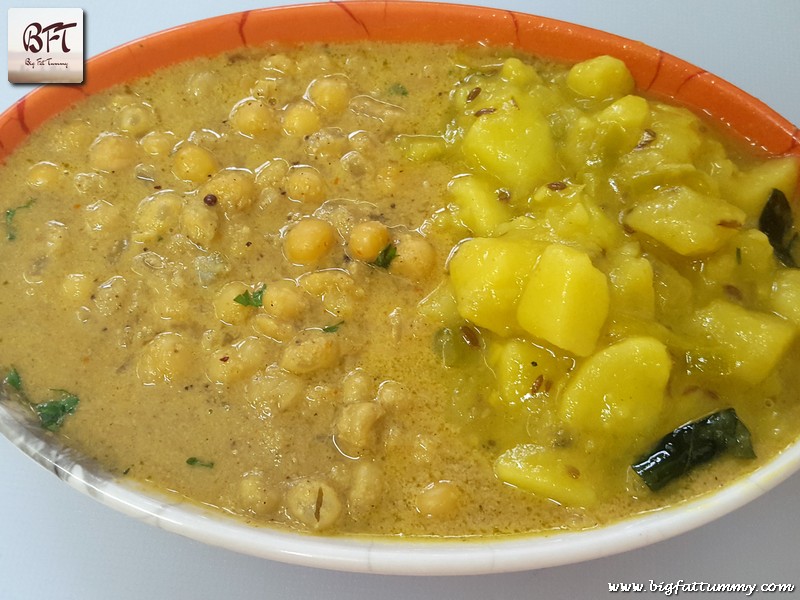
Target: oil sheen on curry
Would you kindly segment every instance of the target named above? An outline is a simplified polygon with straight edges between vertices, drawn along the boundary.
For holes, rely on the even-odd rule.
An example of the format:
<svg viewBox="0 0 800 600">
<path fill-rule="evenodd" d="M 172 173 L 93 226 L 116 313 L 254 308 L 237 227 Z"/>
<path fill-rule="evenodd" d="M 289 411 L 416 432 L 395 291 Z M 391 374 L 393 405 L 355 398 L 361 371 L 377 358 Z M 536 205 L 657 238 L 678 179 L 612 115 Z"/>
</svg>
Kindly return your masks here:
<svg viewBox="0 0 800 600">
<path fill-rule="evenodd" d="M 313 533 L 394 536 L 489 536 L 590 528 L 708 493 L 762 465 L 798 437 L 800 278 L 793 252 L 798 163 L 794 158 L 759 155 L 732 142 L 687 110 L 639 95 L 624 63 L 603 55 L 570 67 L 496 50 L 444 46 L 354 45 L 251 49 L 180 65 L 87 99 L 38 131 L 1 167 L 0 296 L 2 401 L 29 405 L 32 419 L 121 478 L 264 525 Z"/>
</svg>

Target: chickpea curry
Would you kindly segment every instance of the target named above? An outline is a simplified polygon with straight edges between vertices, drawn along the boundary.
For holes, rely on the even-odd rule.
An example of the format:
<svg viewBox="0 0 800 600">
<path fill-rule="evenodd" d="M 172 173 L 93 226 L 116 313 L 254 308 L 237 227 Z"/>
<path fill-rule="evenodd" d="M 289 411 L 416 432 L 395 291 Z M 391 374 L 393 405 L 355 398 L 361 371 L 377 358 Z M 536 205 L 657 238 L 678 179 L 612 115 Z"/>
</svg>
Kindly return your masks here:
<svg viewBox="0 0 800 600">
<path fill-rule="evenodd" d="M 44 427 L 116 475 L 261 525 L 311 532 L 397 536 L 486 536 L 590 528 L 707 493 L 761 465 L 798 438 L 800 279 L 793 250 L 798 163 L 793 157 L 762 156 L 731 141 L 687 110 L 638 94 L 623 62 L 605 55 L 569 67 L 495 48 L 358 44 L 249 49 L 179 65 L 85 100 L 36 132 L 2 167 L 0 205 L 5 214 L 0 267 L 0 402 L 25 402 Z"/>
</svg>

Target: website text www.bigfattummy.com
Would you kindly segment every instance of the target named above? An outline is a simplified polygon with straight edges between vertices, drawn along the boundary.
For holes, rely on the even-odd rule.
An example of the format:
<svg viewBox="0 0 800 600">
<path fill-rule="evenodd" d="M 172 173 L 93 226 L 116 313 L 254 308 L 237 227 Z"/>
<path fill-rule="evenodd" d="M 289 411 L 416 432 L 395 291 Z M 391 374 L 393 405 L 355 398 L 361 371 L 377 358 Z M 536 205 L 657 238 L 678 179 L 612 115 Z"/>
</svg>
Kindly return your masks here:
<svg viewBox="0 0 800 600">
<path fill-rule="evenodd" d="M 706 593 L 710 592 L 729 593 L 738 593 L 750 596 L 759 593 L 794 593 L 796 584 L 788 583 L 715 583 L 700 581 L 687 581 L 681 580 L 670 582 L 650 580 L 646 583 L 636 582 L 608 582 L 608 591 L 612 593 L 642 593 L 646 592 L 663 594 L 667 596 L 677 595 L 681 593 Z"/>
</svg>

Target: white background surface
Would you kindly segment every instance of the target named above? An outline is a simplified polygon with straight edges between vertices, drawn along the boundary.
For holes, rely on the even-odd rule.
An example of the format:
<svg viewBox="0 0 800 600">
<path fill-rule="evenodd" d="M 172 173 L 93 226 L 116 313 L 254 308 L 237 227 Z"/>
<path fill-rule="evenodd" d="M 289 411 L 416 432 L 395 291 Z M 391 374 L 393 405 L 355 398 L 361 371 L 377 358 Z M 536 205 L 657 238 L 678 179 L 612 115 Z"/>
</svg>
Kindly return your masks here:
<svg viewBox="0 0 800 600">
<path fill-rule="evenodd" d="M 0 600 L 77 599 L 200 599 L 313 598 L 317 600 L 434 598 L 441 599 L 577 599 L 609 597 L 608 582 L 671 582 L 679 580 L 718 583 L 800 583 L 800 475 L 796 475 L 751 505 L 693 532 L 638 550 L 577 565 L 529 572 L 475 577 L 391 577 L 332 572 L 275 563 L 205 546 L 123 516 L 72 490 L 0 437 Z M 688 60 L 728 80 L 769 104 L 794 123 L 800 123 L 800 0 L 617 0 L 601 2 L 597 0 L 495 0 L 471 3 L 525 11 L 598 28 L 644 42 Z M 241 0 L 176 2 L 137 0 L 131 2 L 19 0 L 2 6 L 0 31 L 5 39 L 7 7 L 77 6 L 85 9 L 85 51 L 89 57 L 119 44 L 174 25 L 219 14 L 279 4 Z M 0 111 L 31 89 L 2 82 L 0 86 Z M 5 71 L 5 49 L 1 49 L 0 66 Z M 771 596 L 798 597 L 798 591 Z"/>
</svg>

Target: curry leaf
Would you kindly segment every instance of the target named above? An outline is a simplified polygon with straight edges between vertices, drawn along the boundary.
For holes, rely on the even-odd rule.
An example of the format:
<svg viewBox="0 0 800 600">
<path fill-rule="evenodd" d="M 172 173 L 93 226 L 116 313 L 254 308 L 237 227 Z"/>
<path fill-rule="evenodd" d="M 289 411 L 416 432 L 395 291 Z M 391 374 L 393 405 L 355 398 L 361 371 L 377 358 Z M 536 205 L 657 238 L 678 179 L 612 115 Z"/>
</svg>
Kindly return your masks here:
<svg viewBox="0 0 800 600">
<path fill-rule="evenodd" d="M 187 458 L 186 464 L 190 466 L 194 466 L 206 468 L 213 468 L 215 462 L 209 461 L 205 461 L 198 458 L 194 456 Z"/>
<path fill-rule="evenodd" d="M 734 409 L 728 408 L 682 426 L 665 436 L 645 455 L 639 458 L 632 468 L 652 491 L 656 491 L 699 465 L 709 461 L 726 451 L 740 458 L 755 458 L 749 430 L 739 419 Z"/>
<path fill-rule="evenodd" d="M 794 223 L 791 205 L 782 191 L 778 189 L 773 189 L 759 217 L 758 228 L 767 236 L 777 258 L 787 267 L 799 267 L 792 254 L 792 246 L 797 235 L 794 231 Z"/>
</svg>

